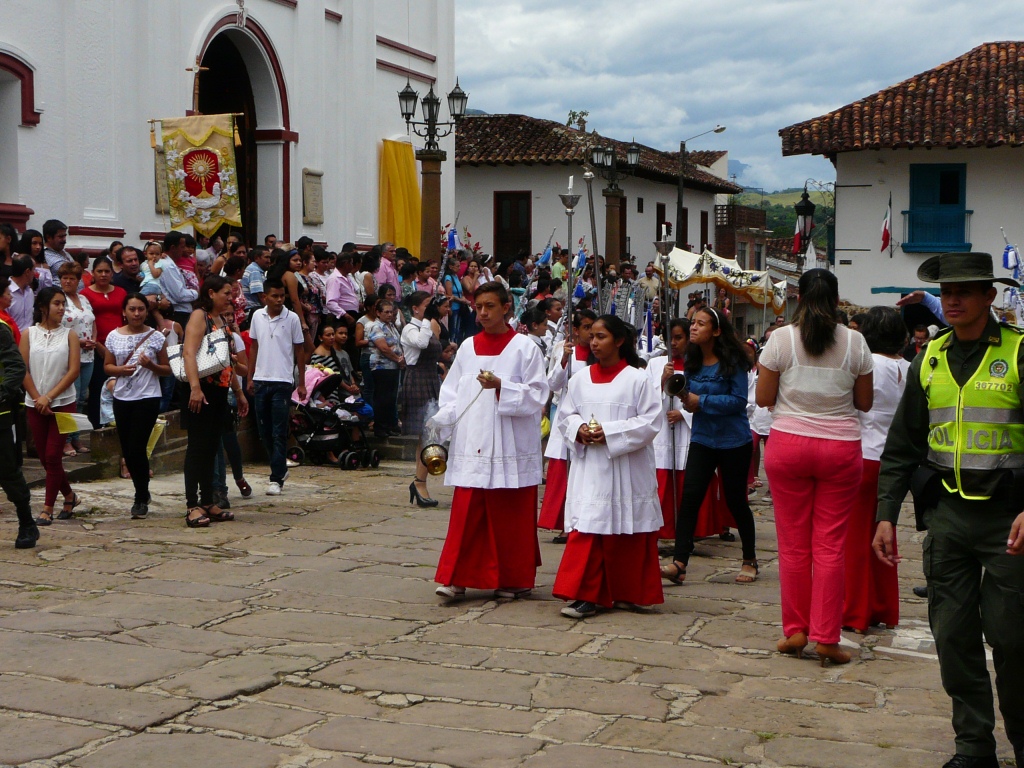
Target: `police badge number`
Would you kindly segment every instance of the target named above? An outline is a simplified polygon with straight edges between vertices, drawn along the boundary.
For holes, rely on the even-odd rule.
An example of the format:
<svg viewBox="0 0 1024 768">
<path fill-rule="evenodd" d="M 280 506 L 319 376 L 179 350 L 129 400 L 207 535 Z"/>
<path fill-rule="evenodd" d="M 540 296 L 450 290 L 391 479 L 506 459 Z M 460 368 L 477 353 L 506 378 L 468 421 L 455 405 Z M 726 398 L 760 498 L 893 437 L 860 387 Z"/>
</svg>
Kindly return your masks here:
<svg viewBox="0 0 1024 768">
<path fill-rule="evenodd" d="M 1005 360 L 999 359 L 992 362 L 989 368 L 989 375 L 994 378 L 1005 378 L 1008 371 L 1008 364 Z"/>
</svg>

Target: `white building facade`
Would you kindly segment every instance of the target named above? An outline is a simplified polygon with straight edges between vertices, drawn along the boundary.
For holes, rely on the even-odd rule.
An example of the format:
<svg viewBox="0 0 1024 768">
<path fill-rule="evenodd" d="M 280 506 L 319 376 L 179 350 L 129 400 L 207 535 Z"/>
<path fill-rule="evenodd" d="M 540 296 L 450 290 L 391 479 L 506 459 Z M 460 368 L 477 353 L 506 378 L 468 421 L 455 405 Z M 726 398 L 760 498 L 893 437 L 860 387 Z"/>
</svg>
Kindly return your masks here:
<svg viewBox="0 0 1024 768">
<path fill-rule="evenodd" d="M 1020 181 L 1024 173 L 1024 120 L 1014 101 L 1018 85 L 1024 85 L 1024 42 L 986 43 L 953 60 L 830 113 L 780 130 L 784 155 L 819 154 L 829 158 L 836 167 L 835 268 L 842 297 L 857 305 L 894 304 L 901 295 L 917 289 L 936 287 L 922 284 L 915 275 L 920 264 L 932 255 L 945 252 L 983 251 L 992 254 L 997 275 L 1009 275 L 1000 265 L 1004 244 L 1002 227 L 1011 243 L 1024 244 L 1024 191 Z M 881 227 L 892 196 L 891 248 L 882 249 Z"/>
<path fill-rule="evenodd" d="M 543 252 L 549 239 L 576 253 L 581 236 L 592 254 L 596 229 L 597 253 L 608 254 L 606 189 L 610 182 L 598 175 L 592 180 L 594 215 L 592 227 L 584 174 L 588 143 L 599 141 L 615 147 L 619 163 L 617 184 L 624 196 L 618 210 L 619 251 L 642 266 L 655 259 L 654 241 L 661 238 L 662 224 L 668 222 L 675 229 L 679 166 L 678 156 L 642 146 L 637 169 L 626 168 L 626 143 L 600 137 L 550 121 L 521 115 L 476 115 L 465 118 L 459 125 L 456 146 L 456 177 L 455 206 L 461 233 L 466 226 L 482 251 L 506 260 L 522 249 L 534 254 Z M 691 153 L 685 173 L 683 204 L 686 222 L 682 238 L 673 231 L 670 237 L 698 252 L 706 245 L 714 248 L 716 196 L 742 191 L 724 177 L 691 162 L 702 153 Z M 558 195 L 567 191 L 572 176 L 574 193 L 581 196 L 573 217 L 572 243 L 568 238 L 567 216 Z M 716 169 L 727 174 L 727 153 L 713 153 Z"/>
<path fill-rule="evenodd" d="M 432 84 L 441 98 L 454 84 L 454 0 L 247 0 L 238 3 L 201 0 L 94 0 L 71 3 L 60 0 L 6 0 L 0 7 L 0 220 L 40 230 L 43 220 L 56 217 L 69 225 L 69 245 L 96 249 L 117 238 L 132 242 L 160 236 L 170 228 L 167 214 L 159 212 L 148 119 L 185 115 L 193 106 L 195 74 L 185 70 L 200 61 L 198 104 L 202 113 L 240 112 L 239 180 L 248 177 L 242 193 L 245 239 L 253 244 L 271 232 L 284 242 L 305 234 L 320 242 L 370 244 L 378 242 L 378 188 L 380 141 L 407 137 L 396 96 L 409 80 L 422 97 Z M 304 181 L 319 177 L 322 191 L 322 224 L 304 213 Z M 446 216 L 454 196 L 453 139 L 441 142 L 450 155 L 442 174 L 442 209 Z"/>
</svg>

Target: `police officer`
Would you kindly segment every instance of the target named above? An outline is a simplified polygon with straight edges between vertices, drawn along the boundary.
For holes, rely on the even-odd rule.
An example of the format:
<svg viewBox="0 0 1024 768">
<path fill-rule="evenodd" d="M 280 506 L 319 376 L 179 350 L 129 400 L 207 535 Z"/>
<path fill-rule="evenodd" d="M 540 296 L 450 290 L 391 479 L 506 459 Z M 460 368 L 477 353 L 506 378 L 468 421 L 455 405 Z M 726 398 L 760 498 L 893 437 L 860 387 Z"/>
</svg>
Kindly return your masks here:
<svg viewBox="0 0 1024 768">
<path fill-rule="evenodd" d="M 39 532 L 31 512 L 30 493 L 21 469 L 20 451 L 17 446 L 13 427 L 17 410 L 22 407 L 24 393 L 22 386 L 26 371 L 25 363 L 15 343 L 12 329 L 0 319 L 0 484 L 8 499 L 15 505 L 19 523 L 19 529 L 15 543 L 16 548 L 33 548 L 39 537 Z"/>
<path fill-rule="evenodd" d="M 983 642 L 992 647 L 998 697 L 1007 735 L 1013 745 L 1018 765 L 1024 765 L 1024 556 L 1024 423 L 1020 388 L 1024 375 L 1024 331 L 998 323 L 989 310 L 997 294 L 994 282 L 1018 286 L 1014 280 L 994 277 L 991 255 L 983 253 L 945 253 L 925 260 L 917 272 L 919 280 L 940 284 L 942 309 L 951 328 L 931 341 L 913 361 L 902 400 L 894 417 L 881 460 L 875 553 L 882 561 L 895 566 L 894 527 L 908 489 L 913 492 L 919 530 L 928 529 L 923 546 L 923 564 L 928 586 L 929 618 L 937 650 L 943 686 L 951 700 L 957 752 L 944 768 L 996 768 L 995 713 Z"/>
</svg>

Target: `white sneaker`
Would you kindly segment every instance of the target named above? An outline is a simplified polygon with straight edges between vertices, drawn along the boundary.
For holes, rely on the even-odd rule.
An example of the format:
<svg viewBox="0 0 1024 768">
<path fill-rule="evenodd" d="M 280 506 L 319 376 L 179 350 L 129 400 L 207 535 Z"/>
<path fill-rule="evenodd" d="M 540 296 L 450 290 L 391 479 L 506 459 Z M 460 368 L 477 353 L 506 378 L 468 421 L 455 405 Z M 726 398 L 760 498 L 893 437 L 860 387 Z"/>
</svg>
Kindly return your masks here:
<svg viewBox="0 0 1024 768">
<path fill-rule="evenodd" d="M 266 495 L 273 496 L 280 495 L 282 491 L 282 488 L 280 484 L 272 481 L 267 485 Z"/>
<path fill-rule="evenodd" d="M 532 588 L 500 588 L 495 590 L 494 597 L 500 599 L 516 599 L 528 597 L 532 594 Z"/>
<path fill-rule="evenodd" d="M 300 463 L 289 458 L 290 459 L 286 459 L 286 466 L 289 468 L 300 466 Z"/>
<path fill-rule="evenodd" d="M 463 587 L 452 585 L 441 585 L 435 591 L 435 595 L 449 599 L 457 599 L 462 597 L 465 595 L 466 589 Z"/>
</svg>

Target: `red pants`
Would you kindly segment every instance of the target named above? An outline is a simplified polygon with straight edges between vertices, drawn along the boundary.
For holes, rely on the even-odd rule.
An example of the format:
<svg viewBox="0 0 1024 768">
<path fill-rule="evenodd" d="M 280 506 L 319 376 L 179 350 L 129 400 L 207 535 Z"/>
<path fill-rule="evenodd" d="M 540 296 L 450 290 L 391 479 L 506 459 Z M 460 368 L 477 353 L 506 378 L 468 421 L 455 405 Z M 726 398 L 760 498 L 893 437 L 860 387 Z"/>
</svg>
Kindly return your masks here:
<svg viewBox="0 0 1024 768">
<path fill-rule="evenodd" d="M 806 632 L 810 641 L 831 644 L 839 642 L 841 634 L 845 581 L 845 551 L 847 529 L 862 476 L 861 442 L 806 437 L 773 430 L 765 451 L 765 467 L 772 491 L 777 529 L 783 629 L 787 637 L 797 632 Z"/>
<path fill-rule="evenodd" d="M 26 418 L 32 433 L 39 459 L 45 471 L 45 487 L 44 506 L 53 507 L 59 491 L 66 499 L 72 497 L 72 490 L 63 465 L 63 452 L 66 436 L 59 432 L 55 416 L 43 416 L 33 407 L 26 407 Z M 67 405 L 50 408 L 55 412 L 74 413 L 77 405 L 73 402 Z"/>
<path fill-rule="evenodd" d="M 582 600 L 610 608 L 616 600 L 640 605 L 651 605 L 664 603 L 657 548 L 658 532 L 624 535 L 608 535 L 590 534 L 573 531 L 569 535 L 552 591 L 555 597 L 569 601 Z"/>
<path fill-rule="evenodd" d="M 568 462 L 563 459 L 549 459 L 545 491 L 536 527 L 560 531 L 564 530 L 564 515 L 567 489 L 568 471 Z"/>
<path fill-rule="evenodd" d="M 537 486 L 521 488 L 484 489 L 456 487 L 453 497 L 449 527 L 434 580 L 442 584 L 482 589 L 513 588 L 531 588 L 535 586 L 536 570 L 541 562 L 536 530 Z"/>
<path fill-rule="evenodd" d="M 842 624 L 862 632 L 874 624 L 884 623 L 888 628 L 897 625 L 899 620 L 899 592 L 897 568 L 883 564 L 877 558 L 871 548 L 876 527 L 877 491 L 880 462 L 864 459 L 863 464 L 863 476 L 847 532 L 845 556 L 845 602 Z"/>
<path fill-rule="evenodd" d="M 716 472 L 698 514 L 698 519 L 693 538 L 706 538 L 720 534 L 728 527 L 735 527 L 735 523 L 722 493 L 720 480 Z M 657 469 L 658 494 L 663 514 L 663 525 L 659 532 L 659 539 L 674 539 L 676 527 L 676 512 L 674 508 L 669 477 L 673 472 L 669 469 Z M 681 502 L 685 470 L 676 470 L 677 480 L 676 506 Z"/>
</svg>

